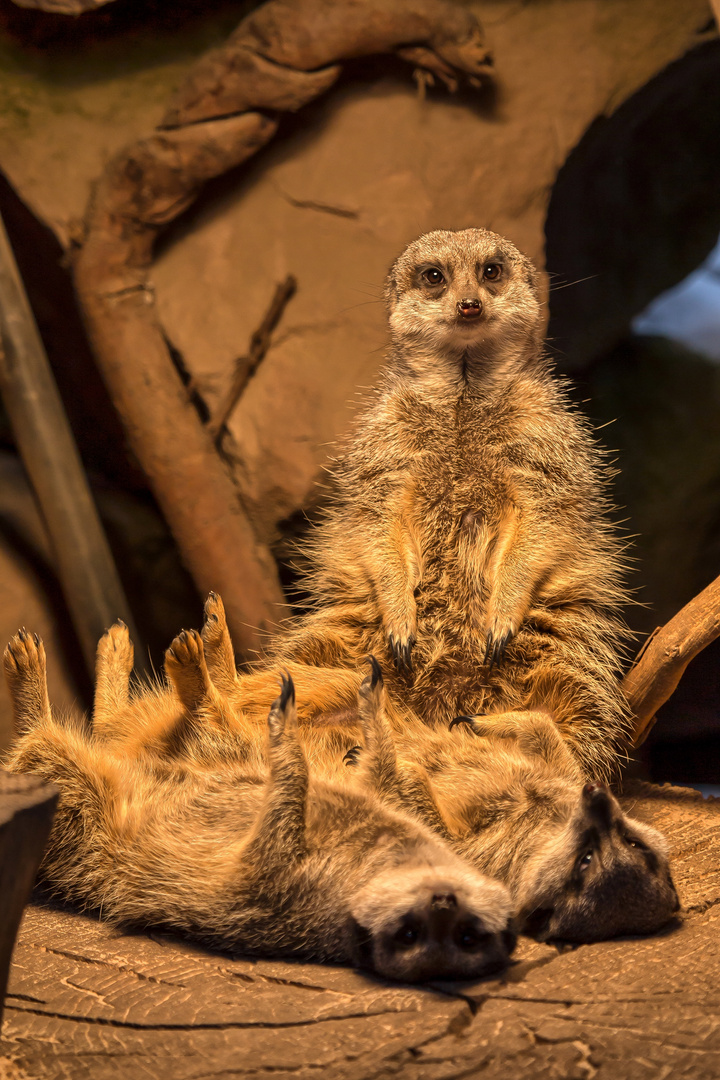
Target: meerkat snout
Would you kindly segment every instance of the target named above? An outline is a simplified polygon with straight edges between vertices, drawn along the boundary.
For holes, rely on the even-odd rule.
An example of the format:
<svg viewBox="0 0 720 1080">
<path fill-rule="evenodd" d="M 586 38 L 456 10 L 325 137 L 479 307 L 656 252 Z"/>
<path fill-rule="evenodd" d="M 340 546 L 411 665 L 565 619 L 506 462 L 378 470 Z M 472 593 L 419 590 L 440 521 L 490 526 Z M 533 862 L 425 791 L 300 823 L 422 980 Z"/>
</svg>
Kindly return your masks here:
<svg viewBox="0 0 720 1080">
<path fill-rule="evenodd" d="M 466 320 L 472 320 L 478 318 L 482 312 L 482 302 L 477 298 L 463 298 L 456 303 L 457 310 L 460 317 Z"/>
</svg>

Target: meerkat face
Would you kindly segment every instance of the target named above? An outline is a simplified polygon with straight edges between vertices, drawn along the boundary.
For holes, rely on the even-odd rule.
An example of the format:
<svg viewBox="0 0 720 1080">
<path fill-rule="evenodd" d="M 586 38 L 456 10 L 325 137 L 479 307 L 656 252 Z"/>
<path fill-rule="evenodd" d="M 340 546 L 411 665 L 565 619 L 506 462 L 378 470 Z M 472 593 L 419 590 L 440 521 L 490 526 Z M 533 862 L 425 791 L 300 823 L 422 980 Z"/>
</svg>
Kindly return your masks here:
<svg viewBox="0 0 720 1080">
<path fill-rule="evenodd" d="M 422 236 L 406 249 L 391 269 L 386 288 L 391 327 L 394 337 L 421 347 L 440 356 L 487 355 L 496 344 L 521 343 L 538 338 L 540 330 L 540 309 L 537 274 L 531 262 L 508 240 L 482 229 L 470 229 L 459 232 L 437 231 Z"/>
<path fill-rule="evenodd" d="M 680 903 L 670 874 L 664 838 L 654 829 L 625 815 L 604 784 L 586 784 L 583 789 L 576 812 L 566 826 L 528 862 L 519 890 L 521 909 L 517 924 L 522 931 L 541 940 L 584 942 L 609 938 L 628 933 L 650 933 L 664 926 L 679 909 Z"/>
<path fill-rule="evenodd" d="M 355 899 L 351 907 L 357 963 L 386 977 L 411 982 L 440 978 L 476 978 L 505 968 L 515 945 L 515 936 L 509 928 L 512 908 L 509 892 L 500 883 L 481 876 L 469 868 L 426 866 L 400 868 L 378 874 Z"/>
</svg>

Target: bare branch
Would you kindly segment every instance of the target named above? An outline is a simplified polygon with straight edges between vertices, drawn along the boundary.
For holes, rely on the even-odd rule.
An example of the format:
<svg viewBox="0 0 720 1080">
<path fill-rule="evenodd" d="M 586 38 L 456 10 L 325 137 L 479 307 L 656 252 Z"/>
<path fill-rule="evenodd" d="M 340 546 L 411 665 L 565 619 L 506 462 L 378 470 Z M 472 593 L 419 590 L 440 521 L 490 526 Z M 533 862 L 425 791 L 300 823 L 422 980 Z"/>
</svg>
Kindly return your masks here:
<svg viewBox="0 0 720 1080">
<path fill-rule="evenodd" d="M 635 717 L 632 746 L 637 747 L 643 743 L 654 725 L 657 711 L 672 695 L 691 660 L 720 635 L 720 576 L 684 607 L 664 626 L 655 630 L 645 644 L 623 681 L 623 689 Z"/>
<path fill-rule="evenodd" d="M 224 398 L 218 407 L 215 415 L 208 424 L 208 429 L 214 442 L 219 445 L 226 425 L 247 384 L 266 355 L 271 343 L 272 334 L 277 326 L 288 302 L 296 292 L 297 282 L 293 275 L 288 275 L 284 281 L 277 286 L 269 307 L 260 325 L 251 338 L 248 354 L 238 359 L 232 382 Z"/>
</svg>

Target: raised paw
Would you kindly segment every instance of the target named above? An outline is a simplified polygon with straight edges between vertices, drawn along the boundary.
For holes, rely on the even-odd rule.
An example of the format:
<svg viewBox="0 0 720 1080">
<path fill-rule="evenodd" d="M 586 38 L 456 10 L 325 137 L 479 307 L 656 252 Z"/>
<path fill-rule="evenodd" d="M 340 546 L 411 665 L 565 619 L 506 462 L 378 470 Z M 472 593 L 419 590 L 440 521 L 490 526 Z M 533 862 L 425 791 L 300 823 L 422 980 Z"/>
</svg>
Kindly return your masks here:
<svg viewBox="0 0 720 1080">
<path fill-rule="evenodd" d="M 196 710 L 212 692 L 212 686 L 205 661 L 202 639 L 196 630 L 183 630 L 172 642 L 165 655 L 165 671 L 184 707 L 191 711 Z"/>
<path fill-rule="evenodd" d="M 7 679 L 13 682 L 38 675 L 45 679 L 46 659 L 44 647 L 42 640 L 36 633 L 29 632 L 23 627 L 12 637 L 5 650 L 3 660 Z"/>
<path fill-rule="evenodd" d="M 268 727 L 272 742 L 279 740 L 288 728 L 294 728 L 297 721 L 295 689 L 292 678 L 287 671 L 281 678 L 281 692 L 278 698 L 272 704 L 268 717 Z"/>
<path fill-rule="evenodd" d="M 484 658 L 484 665 L 491 669 L 502 661 L 507 647 L 515 633 L 515 628 L 508 628 L 502 631 L 495 629 L 489 630 L 486 636 L 486 648 Z"/>
<path fill-rule="evenodd" d="M 208 595 L 204 607 L 204 619 L 201 635 L 205 650 L 205 659 L 213 682 L 224 693 L 230 693 L 235 687 L 237 676 L 234 652 L 227 625 L 223 602 L 218 594 L 212 591 Z"/>
<path fill-rule="evenodd" d="M 111 664 L 129 673 L 132 669 L 134 660 L 134 650 L 127 626 L 122 620 L 117 620 L 103 635 L 98 642 L 97 651 L 97 663 Z"/>
<path fill-rule="evenodd" d="M 348 766 L 356 767 L 359 763 L 363 748 L 359 745 L 353 745 L 346 753 L 343 757 L 343 763 Z"/>
<path fill-rule="evenodd" d="M 416 641 L 415 636 L 411 634 L 407 636 L 397 636 L 393 633 L 390 633 L 387 639 L 389 648 L 392 654 L 396 670 L 400 673 L 412 671 L 412 650 Z"/>
<path fill-rule="evenodd" d="M 50 707 L 47 694 L 45 650 L 42 641 L 37 634 L 31 633 L 22 627 L 13 637 L 5 649 L 3 662 L 12 704 L 15 733 L 21 734 L 38 723 L 42 723 L 50 718 Z"/>
</svg>

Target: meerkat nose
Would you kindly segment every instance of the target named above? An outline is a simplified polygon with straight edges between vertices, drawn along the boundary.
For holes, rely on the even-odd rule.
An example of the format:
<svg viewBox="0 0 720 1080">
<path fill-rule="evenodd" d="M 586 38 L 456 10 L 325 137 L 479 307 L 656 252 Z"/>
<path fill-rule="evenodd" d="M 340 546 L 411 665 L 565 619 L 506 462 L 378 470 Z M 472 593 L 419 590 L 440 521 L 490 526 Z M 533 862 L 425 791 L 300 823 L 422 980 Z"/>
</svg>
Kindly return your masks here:
<svg viewBox="0 0 720 1080">
<path fill-rule="evenodd" d="M 473 319 L 478 317 L 482 311 L 482 306 L 481 301 L 477 298 L 465 298 L 458 301 L 456 306 L 459 315 L 465 319 Z"/>
<path fill-rule="evenodd" d="M 457 906 L 457 901 L 456 896 L 452 893 L 446 893 L 442 894 L 436 894 L 432 896 L 432 908 L 453 908 Z"/>
</svg>

